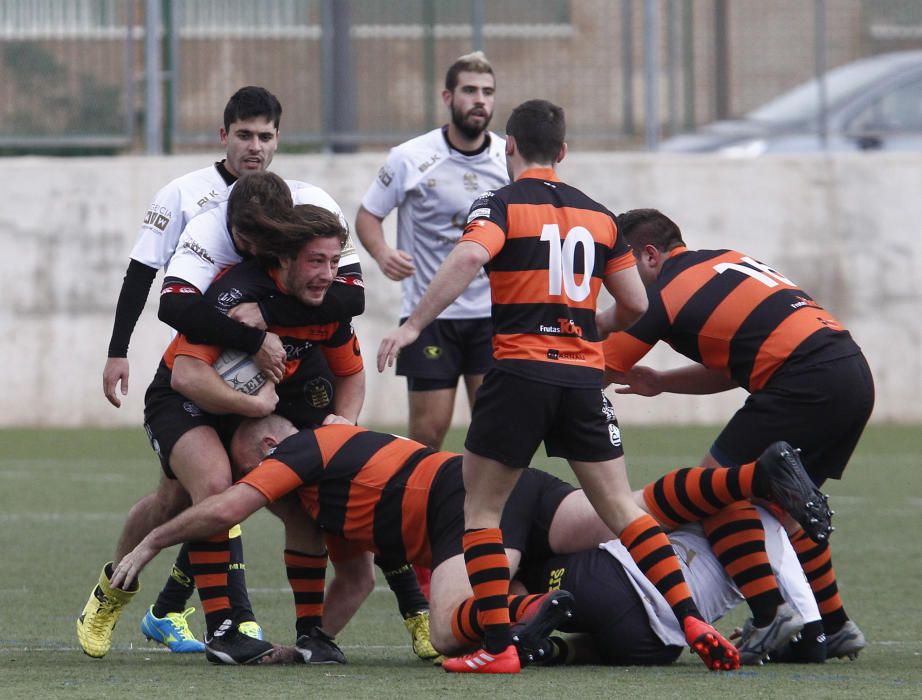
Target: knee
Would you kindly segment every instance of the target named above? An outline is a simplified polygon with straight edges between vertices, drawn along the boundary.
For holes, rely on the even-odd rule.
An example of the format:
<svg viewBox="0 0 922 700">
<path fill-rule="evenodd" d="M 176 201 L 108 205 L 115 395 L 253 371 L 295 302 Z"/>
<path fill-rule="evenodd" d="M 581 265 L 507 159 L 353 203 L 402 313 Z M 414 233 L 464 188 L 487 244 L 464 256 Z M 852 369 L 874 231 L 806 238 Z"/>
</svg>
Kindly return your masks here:
<svg viewBox="0 0 922 700">
<path fill-rule="evenodd" d="M 441 654 L 446 655 L 450 655 L 458 653 L 462 651 L 461 646 L 452 633 L 450 622 L 446 619 L 439 615 L 430 614 L 430 640 L 434 648 Z"/>
</svg>

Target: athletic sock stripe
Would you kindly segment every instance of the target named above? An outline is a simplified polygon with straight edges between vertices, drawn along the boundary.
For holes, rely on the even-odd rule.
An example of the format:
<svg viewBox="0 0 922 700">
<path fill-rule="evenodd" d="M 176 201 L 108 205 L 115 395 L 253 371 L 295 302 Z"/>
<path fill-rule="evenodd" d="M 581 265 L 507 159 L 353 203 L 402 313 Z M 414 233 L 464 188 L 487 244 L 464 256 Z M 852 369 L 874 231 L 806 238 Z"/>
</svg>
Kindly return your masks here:
<svg viewBox="0 0 922 700">
<path fill-rule="evenodd" d="M 685 522 L 699 521 L 713 512 L 713 508 L 705 508 L 702 499 L 708 500 L 703 482 L 702 475 L 691 468 L 679 470 L 676 474 L 673 486 L 675 494 L 675 498 L 682 509 L 686 514 Z"/>
<path fill-rule="evenodd" d="M 471 558 L 467 563 L 467 568 L 470 573 L 474 574 L 482 571 L 508 569 L 508 559 L 504 551 L 495 553 L 485 554 Z"/>
<path fill-rule="evenodd" d="M 682 523 L 682 520 L 671 506 L 665 494 L 665 490 L 664 479 L 661 478 L 652 484 L 648 484 L 644 489 L 644 500 L 648 509 L 656 519 L 668 527 L 676 527 Z"/>
</svg>

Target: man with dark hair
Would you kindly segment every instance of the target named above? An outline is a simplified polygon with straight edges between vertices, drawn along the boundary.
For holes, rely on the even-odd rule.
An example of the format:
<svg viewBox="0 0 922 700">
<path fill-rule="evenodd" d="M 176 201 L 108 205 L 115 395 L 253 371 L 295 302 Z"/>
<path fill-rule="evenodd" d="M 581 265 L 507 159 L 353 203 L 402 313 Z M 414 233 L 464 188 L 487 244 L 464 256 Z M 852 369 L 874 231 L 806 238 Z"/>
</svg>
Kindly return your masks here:
<svg viewBox="0 0 922 700">
<path fill-rule="evenodd" d="M 356 233 L 388 279 L 402 282 L 401 322 L 409 316 L 430 284 L 437 269 L 460 238 L 471 203 L 477 194 L 507 184 L 503 139 L 487 129 L 493 114 L 495 83 L 493 69 L 481 51 L 459 57 L 447 71 L 442 98 L 451 115 L 449 123 L 395 147 L 365 195 L 356 218 Z M 407 377 L 409 408 L 408 436 L 438 450 L 451 423 L 459 377 L 463 377 L 470 405 L 491 362 L 489 281 L 482 272 L 453 303 L 425 328 L 416 342 L 401 353 L 396 373 Z M 385 240 L 382 222 L 395 207 L 397 211 L 397 246 L 391 247 Z"/>
<path fill-rule="evenodd" d="M 234 401 L 221 403 L 210 394 L 195 393 L 197 404 L 179 392 L 191 393 L 193 386 L 173 381 L 173 363 L 186 361 L 178 349 L 187 341 L 181 335 L 171 344 L 145 397 L 145 426 L 161 462 L 164 474 L 157 492 L 142 499 L 133 507 L 115 551 L 118 559 L 164 518 L 162 511 L 175 501 L 177 491 L 185 492 L 194 504 L 231 484 L 230 466 L 223 445 L 236 422 L 225 414 L 260 416 L 272 412 L 278 400 L 272 381 L 252 396 L 232 393 Z M 246 193 L 249 184 L 245 178 L 237 195 L 245 194 L 245 206 L 235 206 L 231 227 L 250 210 L 260 210 L 247 218 L 260 228 L 261 237 L 250 242 L 250 252 L 271 265 L 261 278 L 277 293 L 287 293 L 306 306 L 318 307 L 333 283 L 348 235 L 340 216 L 319 206 L 303 205 L 266 211 Z M 228 588 L 230 552 L 227 534 L 187 544 L 190 573 L 198 588 L 206 617 L 206 646 L 211 662 L 244 663 L 266 653 L 272 646 L 239 630 L 239 610 L 234 610 Z M 90 656 L 103 656 L 108 650 L 112 628 L 134 591 L 117 589 L 109 584 L 110 566 L 106 566 L 76 626 L 81 645 Z M 336 393 L 337 408 L 348 422 L 357 420 L 365 382 L 352 371 L 342 379 L 349 384 Z M 285 334 L 286 358 L 294 362 L 315 343 L 335 338 L 332 326 L 343 327 L 343 322 L 314 328 L 313 335 L 300 339 L 289 330 Z M 221 296 L 225 307 L 249 297 L 232 289 Z M 337 344 L 347 344 L 346 356 L 354 356 L 349 323 L 345 320 L 347 336 Z M 254 260 L 231 274 L 259 274 Z M 208 351 L 203 345 L 197 354 Z"/>
<path fill-rule="evenodd" d="M 189 220 L 211 201 L 222 198 L 230 187 L 242 174 L 263 171 L 269 166 L 277 148 L 282 109 L 277 98 L 263 87 L 246 86 L 237 91 L 229 100 L 224 110 L 224 126 L 218 130 L 221 143 L 226 149 L 225 158 L 207 167 L 184 175 L 170 182 L 157 193 L 144 218 L 119 295 L 107 360 L 103 375 L 103 387 L 106 398 L 116 407 L 122 405 L 117 390 L 123 395 L 128 393 L 129 367 L 127 352 L 130 338 L 146 301 L 149 290 L 158 270 L 166 267 L 176 249 L 181 234 Z"/>
<path fill-rule="evenodd" d="M 618 216 L 619 230 L 631 245 L 648 294 L 649 310 L 635 325 L 605 340 L 606 381 L 627 385 L 615 391 L 654 397 L 661 392 L 707 394 L 743 387 L 750 395 L 717 437 L 701 464 L 706 467 L 731 466 L 749 462 L 772 442 L 783 438 L 801 449 L 805 467 L 815 485 L 841 477 L 872 411 L 875 387 L 866 359 L 848 331 L 805 291 L 775 269 L 747 255 L 733 250 L 688 250 L 676 223 L 655 209 L 637 209 Z M 703 522 L 716 551 L 720 551 L 754 612 L 752 634 L 772 627 L 782 600 L 770 576 L 762 530 L 751 506 L 724 512 L 716 526 Z M 828 656 L 854 656 L 866 644 L 860 629 L 847 617 L 837 588 L 827 537 L 812 538 L 799 529 L 790 535 L 821 610 L 823 621 L 805 629 L 799 649 L 803 660 L 821 660 Z M 682 481 L 647 495 L 647 507 L 666 525 L 676 507 L 687 508 L 692 496 Z M 696 363 L 666 372 L 635 364 L 661 339 Z"/>
<path fill-rule="evenodd" d="M 605 333 L 626 328 L 646 311 L 645 293 L 629 247 L 619 236 L 613 215 L 600 204 L 558 179 L 554 168 L 566 155 L 564 110 L 544 100 L 531 100 L 515 108 L 507 123 L 506 158 L 512 185 L 484 194 L 473 203 L 464 235 L 443 263 L 424 296 L 405 323 L 381 342 L 376 363 L 382 372 L 486 265 L 492 289 L 494 365 L 477 395 L 465 444 L 463 476 L 466 490 L 464 548 L 467 572 L 484 621 L 484 649 L 467 656 L 446 661 L 443 667 L 452 672 L 517 673 L 521 666 L 511 642 L 509 613 L 503 602 L 509 590 L 509 570 L 499 524 L 505 502 L 542 440 L 549 455 L 566 458 L 603 522 L 622 540 L 643 571 L 667 599 L 683 627 L 687 640 L 712 670 L 736 668 L 739 662 L 735 648 L 700 617 L 667 538 L 657 523 L 635 504 L 628 482 L 620 434 L 614 411 L 601 392 L 603 361 L 600 339 Z M 614 308 L 596 316 L 597 296 L 603 283 L 616 300 Z"/>
<path fill-rule="evenodd" d="M 205 168 L 188 173 L 170 182 L 157 193 L 146 214 L 136 241 L 118 298 L 106 365 L 103 374 L 103 388 L 106 398 L 117 408 L 122 404 L 118 394 L 127 395 L 129 384 L 129 364 L 127 354 L 130 338 L 146 302 L 149 291 L 158 270 L 165 268 L 173 256 L 188 221 L 205 207 L 225 196 L 228 189 L 241 175 L 263 171 L 269 166 L 277 149 L 282 108 L 277 97 L 263 87 L 247 86 L 235 91 L 225 106 L 219 138 L 225 149 L 225 158 Z M 192 610 L 168 610 L 162 605 L 155 612 L 150 610 L 141 625 L 144 634 L 178 652 L 194 652 L 204 650 L 189 629 L 187 619 Z M 245 613 L 241 623 L 253 634 L 259 634 L 246 591 L 242 550 L 238 528 L 234 528 L 231 546 L 235 567 L 232 586 L 232 597 L 237 608 Z M 180 559 L 167 585 L 168 591 L 190 588 L 190 581 L 183 570 L 183 557 L 180 553 Z M 260 348 L 265 356 L 279 349 L 272 346 L 270 337 L 260 340 Z M 95 647 L 101 649 L 106 645 L 101 643 Z"/>
</svg>

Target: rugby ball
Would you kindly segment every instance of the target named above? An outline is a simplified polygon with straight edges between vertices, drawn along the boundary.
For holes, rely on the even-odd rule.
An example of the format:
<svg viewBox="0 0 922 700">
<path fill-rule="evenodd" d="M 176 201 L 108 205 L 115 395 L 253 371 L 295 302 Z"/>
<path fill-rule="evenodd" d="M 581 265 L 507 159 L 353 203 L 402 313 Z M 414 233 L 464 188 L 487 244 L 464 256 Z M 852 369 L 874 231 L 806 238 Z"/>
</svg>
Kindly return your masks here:
<svg viewBox="0 0 922 700">
<path fill-rule="evenodd" d="M 255 394 L 266 383 L 266 378 L 256 364 L 251 355 L 239 350 L 226 350 L 218 357 L 213 366 L 222 379 L 233 389 L 249 395 Z"/>
</svg>

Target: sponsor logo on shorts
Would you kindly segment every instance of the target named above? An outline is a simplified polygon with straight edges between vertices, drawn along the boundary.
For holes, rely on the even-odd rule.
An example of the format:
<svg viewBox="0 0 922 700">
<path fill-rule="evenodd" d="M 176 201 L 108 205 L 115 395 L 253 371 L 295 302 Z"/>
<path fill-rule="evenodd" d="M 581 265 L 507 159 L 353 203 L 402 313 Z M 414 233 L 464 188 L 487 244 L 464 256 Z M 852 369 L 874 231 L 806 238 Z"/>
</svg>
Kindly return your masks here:
<svg viewBox="0 0 922 700">
<path fill-rule="evenodd" d="M 547 352 L 547 358 L 551 360 L 559 360 L 583 362 L 587 361 L 584 352 L 561 351 L 557 349 L 549 349 Z"/>
<path fill-rule="evenodd" d="M 550 571 L 548 579 L 548 591 L 560 590 L 562 582 L 565 572 L 565 568 L 558 568 Z"/>
<path fill-rule="evenodd" d="M 202 410 L 194 403 L 190 401 L 187 401 L 182 404 L 183 409 L 192 416 L 202 416 Z"/>
<path fill-rule="evenodd" d="M 198 242 L 192 239 L 188 239 L 184 242 L 182 247 L 188 250 L 201 259 L 213 265 L 216 264 L 214 260 L 206 249 Z"/>
<path fill-rule="evenodd" d="M 620 430 L 617 426 L 613 424 L 609 424 L 608 428 L 610 441 L 613 446 L 618 447 L 622 445 L 621 439 L 621 435 Z"/>
<path fill-rule="evenodd" d="M 152 429 L 149 424 L 145 423 L 143 426 L 153 450 L 158 456 L 158 457 L 162 457 L 162 454 L 160 446 L 159 441 L 154 437 Z"/>
<path fill-rule="evenodd" d="M 386 169 L 386 167 L 381 167 L 378 172 L 378 179 L 384 187 L 388 187 L 392 183 L 393 179 L 393 174 Z"/>
<path fill-rule="evenodd" d="M 426 359 L 431 360 L 438 360 L 441 356 L 443 352 L 442 348 L 438 346 L 430 345 L 423 348 L 423 355 Z"/>
</svg>

